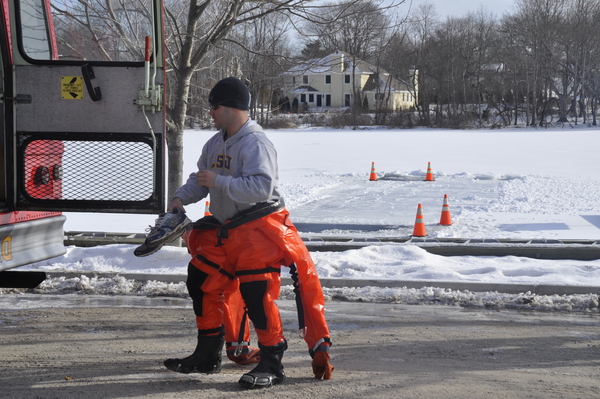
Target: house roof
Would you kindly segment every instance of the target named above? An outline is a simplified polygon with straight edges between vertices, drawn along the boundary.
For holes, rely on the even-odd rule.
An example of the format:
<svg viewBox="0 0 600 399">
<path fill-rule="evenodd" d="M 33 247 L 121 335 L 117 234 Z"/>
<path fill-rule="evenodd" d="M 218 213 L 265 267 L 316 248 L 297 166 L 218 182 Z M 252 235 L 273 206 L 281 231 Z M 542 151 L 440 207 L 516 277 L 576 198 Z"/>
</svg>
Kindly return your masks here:
<svg viewBox="0 0 600 399">
<path fill-rule="evenodd" d="M 313 92 L 317 92 L 319 91 L 311 86 L 305 85 L 298 87 L 293 90 L 293 93 Z"/>
<path fill-rule="evenodd" d="M 304 62 L 291 68 L 283 74 L 288 74 L 293 75 L 309 73 L 314 74 L 324 74 L 332 71 L 334 67 L 336 67 L 341 55 L 344 63 L 342 70 L 351 70 L 353 67 L 352 57 L 350 54 L 340 51 L 336 51 L 336 52 L 320 58 L 311 59 Z M 356 73 L 369 73 L 369 64 L 356 58 Z"/>
<path fill-rule="evenodd" d="M 391 77 L 387 72 L 380 70 L 379 73 L 373 73 L 369 78 L 363 87 L 361 91 L 381 92 L 388 91 L 388 88 L 391 87 L 389 90 L 392 91 L 411 91 L 413 86 L 402 80 Z"/>
<path fill-rule="evenodd" d="M 307 73 L 318 74 L 324 74 L 328 72 L 331 72 L 336 60 L 340 57 L 338 52 L 325 56 L 321 58 L 316 58 L 308 60 L 302 63 L 291 68 L 283 74 L 295 75 Z"/>
</svg>

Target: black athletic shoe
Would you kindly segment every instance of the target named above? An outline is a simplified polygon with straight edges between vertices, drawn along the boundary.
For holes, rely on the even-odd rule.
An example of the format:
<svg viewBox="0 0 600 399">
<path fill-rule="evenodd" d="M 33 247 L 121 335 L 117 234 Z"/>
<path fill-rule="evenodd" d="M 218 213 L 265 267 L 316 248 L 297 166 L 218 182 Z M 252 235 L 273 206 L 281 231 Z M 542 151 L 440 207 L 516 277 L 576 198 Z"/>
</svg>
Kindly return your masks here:
<svg viewBox="0 0 600 399">
<path fill-rule="evenodd" d="M 154 246 L 172 241 L 179 237 L 184 232 L 186 228 L 192 221 L 186 216 L 184 212 L 177 208 L 175 208 L 173 212 L 168 212 L 160 216 L 156 221 L 155 226 L 150 226 L 150 228 L 146 238 L 145 244 L 152 246 Z"/>
<path fill-rule="evenodd" d="M 144 257 L 155 253 L 163 247 L 166 243 L 173 241 L 181 236 L 191 223 L 191 220 L 180 210 L 177 207 L 174 212 L 170 212 L 159 215 L 159 218 L 155 222 L 155 226 L 149 226 L 147 236 L 145 242 L 134 250 L 134 255 L 138 257 Z"/>
<path fill-rule="evenodd" d="M 163 244 L 152 246 L 150 246 L 145 243 L 135 249 L 133 254 L 137 257 L 141 257 L 148 256 L 155 253 L 162 248 Z"/>
</svg>

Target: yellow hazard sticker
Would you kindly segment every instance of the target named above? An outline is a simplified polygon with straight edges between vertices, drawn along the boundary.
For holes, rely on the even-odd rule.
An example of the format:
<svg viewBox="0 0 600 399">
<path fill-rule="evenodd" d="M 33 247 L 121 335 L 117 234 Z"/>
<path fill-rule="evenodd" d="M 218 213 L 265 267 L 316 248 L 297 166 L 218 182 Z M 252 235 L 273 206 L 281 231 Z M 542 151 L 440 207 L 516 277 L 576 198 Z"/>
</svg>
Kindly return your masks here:
<svg viewBox="0 0 600 399">
<path fill-rule="evenodd" d="M 61 89 L 62 99 L 75 100 L 79 100 L 83 99 L 84 92 L 83 83 L 83 76 L 61 76 Z"/>
</svg>

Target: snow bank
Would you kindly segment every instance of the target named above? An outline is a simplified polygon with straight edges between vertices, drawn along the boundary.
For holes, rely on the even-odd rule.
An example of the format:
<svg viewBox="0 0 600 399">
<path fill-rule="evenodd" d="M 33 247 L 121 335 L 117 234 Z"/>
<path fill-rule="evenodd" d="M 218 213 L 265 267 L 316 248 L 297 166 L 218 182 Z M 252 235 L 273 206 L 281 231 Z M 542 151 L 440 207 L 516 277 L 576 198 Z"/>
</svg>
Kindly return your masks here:
<svg viewBox="0 0 600 399">
<path fill-rule="evenodd" d="M 402 304 L 413 305 L 441 305 L 502 310 L 554 311 L 600 313 L 598 294 L 574 295 L 536 295 L 529 292 L 517 294 L 506 294 L 495 292 L 482 292 L 458 291 L 431 286 L 418 289 L 406 288 L 385 288 L 373 287 L 351 288 L 323 288 L 326 301 L 335 301 Z M 128 279 L 121 276 L 103 277 L 91 277 L 83 276 L 70 278 L 61 277 L 47 279 L 38 288 L 30 290 L 14 289 L 0 289 L 0 294 L 18 296 L 25 292 L 34 294 L 95 295 L 123 295 L 189 298 L 184 282 L 168 283 L 157 281 L 140 281 Z M 286 285 L 281 288 L 281 299 L 294 299 L 293 285 Z"/>
</svg>

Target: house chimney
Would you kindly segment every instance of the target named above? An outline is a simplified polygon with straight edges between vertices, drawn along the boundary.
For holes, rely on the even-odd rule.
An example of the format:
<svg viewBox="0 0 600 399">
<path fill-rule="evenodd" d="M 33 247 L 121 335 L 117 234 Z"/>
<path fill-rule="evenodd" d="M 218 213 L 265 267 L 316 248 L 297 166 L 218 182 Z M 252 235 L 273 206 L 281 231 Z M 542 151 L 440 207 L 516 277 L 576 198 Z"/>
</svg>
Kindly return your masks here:
<svg viewBox="0 0 600 399">
<path fill-rule="evenodd" d="M 329 65 L 330 63 L 332 73 L 339 73 L 341 74 L 344 70 L 344 53 L 339 50 L 329 56 Z"/>
</svg>

